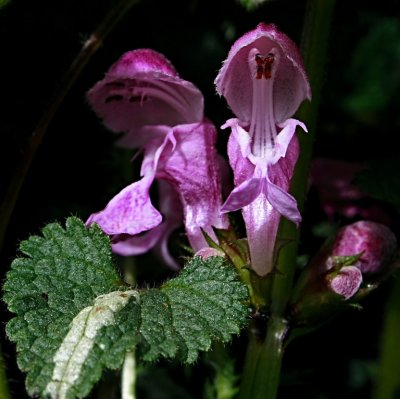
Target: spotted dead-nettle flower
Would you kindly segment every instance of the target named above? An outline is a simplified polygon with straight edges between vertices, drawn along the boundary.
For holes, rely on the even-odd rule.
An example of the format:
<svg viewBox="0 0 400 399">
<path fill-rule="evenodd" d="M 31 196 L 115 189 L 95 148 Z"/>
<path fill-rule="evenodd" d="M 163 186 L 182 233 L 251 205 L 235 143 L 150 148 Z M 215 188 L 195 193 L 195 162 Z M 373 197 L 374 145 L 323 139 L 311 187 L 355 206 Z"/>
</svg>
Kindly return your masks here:
<svg viewBox="0 0 400 399">
<path fill-rule="evenodd" d="M 168 265 L 177 266 L 167 250 L 166 241 L 169 235 L 183 220 L 191 246 L 196 252 L 206 245 L 201 228 L 214 237 L 212 227 L 227 228 L 227 218 L 220 214 L 221 200 L 219 171 L 215 146 L 216 128 L 204 118 L 203 95 L 193 84 L 180 78 L 170 62 L 162 55 L 150 49 L 140 49 L 125 53 L 110 69 L 103 80 L 97 83 L 88 93 L 89 102 L 107 127 L 113 131 L 125 133 L 119 141 L 120 146 L 140 149 L 144 156 L 141 169 L 141 179 L 131 184 L 115 196 L 102 211 L 91 215 L 87 223 L 96 222 L 112 239 L 114 252 L 124 255 L 140 254 L 157 245 Z M 149 192 L 155 180 L 159 183 L 159 210 L 153 206 Z"/>
<path fill-rule="evenodd" d="M 301 220 L 296 201 L 288 192 L 290 182 L 299 151 L 298 142 L 294 135 L 297 125 L 306 131 L 306 127 L 302 122 L 290 118 L 304 99 L 311 99 L 311 91 L 300 54 L 295 44 L 274 25 L 261 23 L 256 29 L 247 33 L 234 43 L 215 81 L 217 92 L 224 97 L 237 118 L 229 119 L 222 128 L 230 127 L 232 132 L 228 145 L 228 155 L 234 174 L 235 186 L 222 208 L 223 213 L 241 209 L 246 226 L 253 268 L 260 276 L 272 271 L 277 230 L 281 214 L 298 225 Z"/>
</svg>

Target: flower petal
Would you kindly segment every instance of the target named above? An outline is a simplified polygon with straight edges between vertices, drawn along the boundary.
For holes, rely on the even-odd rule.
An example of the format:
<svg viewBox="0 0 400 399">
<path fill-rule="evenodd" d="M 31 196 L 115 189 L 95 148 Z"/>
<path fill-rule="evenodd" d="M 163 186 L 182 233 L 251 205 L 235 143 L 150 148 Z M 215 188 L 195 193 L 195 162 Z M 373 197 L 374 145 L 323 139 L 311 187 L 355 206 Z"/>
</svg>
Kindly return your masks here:
<svg viewBox="0 0 400 399">
<path fill-rule="evenodd" d="M 298 226 L 301 221 L 301 216 L 299 211 L 297 207 L 297 203 L 295 198 L 284 190 L 278 186 L 270 182 L 266 187 L 266 191 L 265 193 L 268 200 L 276 211 L 280 213 L 281 215 L 294 222 Z"/>
<path fill-rule="evenodd" d="M 165 218 L 162 223 L 146 233 L 134 236 L 122 237 L 118 242 L 118 237 L 114 238 L 112 247 L 114 252 L 124 256 L 143 254 L 153 248 L 158 256 L 163 260 L 166 265 L 175 270 L 179 270 L 179 265 L 171 255 L 168 248 L 168 241 L 172 232 L 182 225 L 182 207 L 178 195 L 168 183 L 160 180 L 158 183 L 159 187 L 159 194 L 160 210 Z"/>
<path fill-rule="evenodd" d="M 171 131 L 171 127 L 166 125 L 144 125 L 146 126 L 134 127 L 129 130 L 127 134 L 123 135 L 116 143 L 117 146 L 130 149 L 141 148 L 143 147 L 152 140 L 156 139 L 163 140 L 166 135 Z"/>
<path fill-rule="evenodd" d="M 247 131 L 241 126 L 241 122 L 236 118 L 232 118 L 227 120 L 225 124 L 220 128 L 224 129 L 230 126 L 231 130 L 231 133 L 235 138 L 240 147 L 243 158 L 247 158 L 251 152 L 251 139 Z"/>
<path fill-rule="evenodd" d="M 144 125 L 164 125 L 173 126 L 177 124 L 198 122 L 202 120 L 204 108 L 202 95 L 198 88 L 191 83 L 180 78 L 171 64 L 164 56 L 150 49 L 140 49 L 124 53 L 117 62 L 113 64 L 103 80 L 99 81 L 87 94 L 89 102 L 95 111 L 109 129 L 116 132 L 127 132 Z"/>
<path fill-rule="evenodd" d="M 132 236 L 128 235 L 118 235 L 113 237 L 112 245 L 112 249 L 114 253 L 124 256 L 128 256 L 139 255 L 147 252 L 155 246 L 159 241 L 163 235 L 165 230 L 165 225 L 162 223 L 150 230 L 144 233 Z"/>
<path fill-rule="evenodd" d="M 245 181 L 234 189 L 230 194 L 221 209 L 221 212 L 230 212 L 238 210 L 249 204 L 255 200 L 260 194 L 263 190 L 264 183 L 265 179 L 261 178 L 252 178 Z"/>
<path fill-rule="evenodd" d="M 162 153 L 157 174 L 157 178 L 168 180 L 180 197 L 184 213 L 184 222 L 187 234 L 192 247 L 196 251 L 206 245 L 201 229 L 205 230 L 210 236 L 215 237 L 211 225 L 220 228 L 227 228 L 227 218 L 220 214 L 221 201 L 220 172 L 215 146 L 216 136 L 215 127 L 209 122 L 174 126 L 173 130 L 176 141 L 176 148 L 171 152 L 167 150 Z"/>
<path fill-rule="evenodd" d="M 279 67 L 275 76 L 273 92 L 274 102 L 273 106 L 276 122 L 280 123 L 292 116 L 304 99 L 311 99 L 311 89 L 304 68 L 302 59 L 298 49 L 294 42 L 272 24 L 260 23 L 255 29 L 245 34 L 234 43 L 215 81 L 217 92 L 225 97 L 231 109 L 242 122 L 249 122 L 252 114 L 253 85 L 248 64 L 248 57 L 251 50 L 255 48 L 262 54 L 267 54 L 272 48 L 276 48 L 280 55 Z"/>
<path fill-rule="evenodd" d="M 154 178 L 153 176 L 144 176 L 141 180 L 130 185 L 125 188 L 112 199 L 102 211 L 91 215 L 86 223 L 88 225 L 96 222 L 107 235 L 123 234 L 134 235 L 151 229 L 160 224 L 162 219 L 161 215 L 154 207 L 151 202 L 149 194 L 149 190 Z"/>
<path fill-rule="evenodd" d="M 269 161 L 274 164 L 281 158 L 286 156 L 287 149 L 296 131 L 296 127 L 299 126 L 306 132 L 308 132 L 307 128 L 306 128 L 305 124 L 298 120 L 294 119 L 289 119 L 278 126 L 282 129 L 277 136 L 276 140 L 275 153 L 275 157 Z"/>
<path fill-rule="evenodd" d="M 154 140 L 149 143 L 145 151 L 145 155 L 142 163 L 141 174 L 144 177 L 139 181 L 131 184 L 125 188 L 112 199 L 102 211 L 91 215 L 86 223 L 88 225 L 96 222 L 106 234 L 113 235 L 118 235 L 123 234 L 134 235 L 150 229 L 160 224 L 162 219 L 161 215 L 154 207 L 151 202 L 149 191 L 154 180 L 160 155 L 167 144 L 169 136 L 166 136 L 161 144 L 159 140 Z"/>
<path fill-rule="evenodd" d="M 362 273 L 357 267 L 353 266 L 347 266 L 342 268 L 334 277 L 330 279 L 329 284 L 330 289 L 337 294 L 343 297 L 347 300 L 356 294 L 363 280 Z"/>
</svg>

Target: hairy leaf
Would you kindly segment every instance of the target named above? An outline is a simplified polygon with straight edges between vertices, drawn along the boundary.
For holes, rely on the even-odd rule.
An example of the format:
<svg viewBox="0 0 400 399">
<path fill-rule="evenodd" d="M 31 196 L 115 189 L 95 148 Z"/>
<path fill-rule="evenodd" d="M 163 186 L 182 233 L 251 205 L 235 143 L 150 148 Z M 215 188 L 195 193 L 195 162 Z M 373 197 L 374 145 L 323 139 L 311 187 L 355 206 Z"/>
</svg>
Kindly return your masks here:
<svg viewBox="0 0 400 399">
<path fill-rule="evenodd" d="M 66 229 L 55 223 L 46 226 L 42 231 L 43 237 L 33 236 L 21 243 L 20 248 L 25 256 L 14 260 L 4 286 L 4 298 L 9 310 L 17 314 L 7 325 L 7 334 L 17 345 L 19 367 L 28 374 L 26 383 L 29 394 L 58 399 L 67 399 L 86 396 L 100 377 L 105 368 L 115 369 L 120 367 L 126 353 L 137 346 L 144 360 L 152 361 L 161 357 L 178 358 L 185 362 L 195 362 L 199 351 L 209 350 L 213 340 L 227 342 L 233 334 L 238 334 L 247 317 L 247 290 L 237 279 L 235 270 L 224 264 L 223 258 L 215 257 L 204 260 L 195 257 L 177 277 L 168 281 L 159 289 L 137 290 L 124 286 L 112 263 L 110 241 L 95 224 L 88 229 L 78 218 L 67 218 Z"/>
<path fill-rule="evenodd" d="M 161 356 L 166 357 L 179 357 L 182 361 L 190 363 L 196 361 L 199 350 L 205 351 L 209 350 L 213 339 L 228 343 L 232 334 L 238 334 L 247 319 L 248 312 L 245 302 L 247 298 L 247 288 L 237 280 L 236 272 L 232 268 L 225 266 L 223 257 L 211 257 L 205 260 L 199 257 L 194 257 L 186 266 L 178 277 L 170 280 L 162 286 L 160 290 L 150 290 L 142 295 L 142 321 L 140 332 L 144 342 L 141 348 L 145 360 L 154 360 Z"/>
<path fill-rule="evenodd" d="M 70 325 L 82 309 L 92 305 L 97 296 L 119 289 L 121 282 L 118 274 L 112 264 L 109 240 L 95 224 L 88 230 L 78 218 L 67 218 L 66 229 L 55 223 L 47 225 L 42 231 L 43 237 L 33 236 L 21 243 L 20 250 L 27 256 L 14 259 L 4 287 L 4 299 L 11 311 L 18 315 L 7 324 L 7 333 L 10 339 L 17 343 L 18 363 L 21 370 L 28 372 L 26 384 L 29 393 L 33 395 L 44 391 L 53 374 L 55 366 L 53 358 L 69 331 Z"/>
</svg>

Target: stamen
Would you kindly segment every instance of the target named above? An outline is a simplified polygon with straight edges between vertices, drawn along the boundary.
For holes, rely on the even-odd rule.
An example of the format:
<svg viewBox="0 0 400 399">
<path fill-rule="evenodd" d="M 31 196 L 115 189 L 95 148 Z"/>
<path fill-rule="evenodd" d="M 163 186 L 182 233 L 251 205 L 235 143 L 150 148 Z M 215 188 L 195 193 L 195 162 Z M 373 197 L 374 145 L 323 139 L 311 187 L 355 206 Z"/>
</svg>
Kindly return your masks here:
<svg viewBox="0 0 400 399">
<path fill-rule="evenodd" d="M 252 75 L 253 88 L 252 109 L 252 113 L 250 122 L 249 133 L 252 139 L 252 153 L 257 157 L 268 158 L 274 150 L 277 133 L 273 107 L 273 87 L 275 71 L 278 65 L 279 58 L 278 57 L 279 53 L 273 48 L 265 56 L 261 54 L 254 47 L 249 54 L 249 64 Z"/>
<path fill-rule="evenodd" d="M 255 56 L 256 68 L 256 79 L 262 79 L 263 75 L 264 76 L 266 80 L 271 78 L 272 66 L 275 60 L 275 55 L 272 53 L 268 53 L 266 57 L 264 57 L 260 54 L 256 54 Z"/>
<path fill-rule="evenodd" d="M 262 79 L 263 74 L 264 70 L 264 61 L 260 54 L 256 54 L 255 56 L 255 60 L 257 65 L 256 75 L 256 79 Z"/>
</svg>

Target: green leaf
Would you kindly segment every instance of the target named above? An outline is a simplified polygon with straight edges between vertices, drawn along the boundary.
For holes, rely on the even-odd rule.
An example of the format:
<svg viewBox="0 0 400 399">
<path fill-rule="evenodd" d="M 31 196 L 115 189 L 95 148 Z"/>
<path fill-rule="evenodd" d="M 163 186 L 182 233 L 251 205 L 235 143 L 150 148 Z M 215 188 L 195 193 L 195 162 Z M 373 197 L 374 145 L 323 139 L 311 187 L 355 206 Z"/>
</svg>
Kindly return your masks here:
<svg viewBox="0 0 400 399">
<path fill-rule="evenodd" d="M 209 350 L 213 340 L 226 342 L 245 325 L 248 313 L 246 305 L 247 289 L 238 280 L 234 269 L 224 264 L 223 258 L 216 257 L 205 260 L 194 258 L 177 277 L 165 283 L 161 288 L 140 291 L 124 287 L 112 263 L 110 240 L 95 224 L 88 228 L 78 218 L 67 218 L 66 229 L 55 223 L 46 226 L 42 231 L 43 237 L 33 236 L 21 243 L 20 249 L 25 256 L 14 260 L 4 286 L 4 298 L 9 310 L 17 314 L 7 325 L 7 334 L 17 345 L 19 367 L 27 373 L 26 387 L 30 394 L 59 399 L 67 399 L 86 396 L 100 377 L 105 368 L 116 369 L 120 367 L 127 351 L 132 351 L 136 344 L 144 360 L 155 360 L 160 357 L 177 358 L 189 363 L 195 361 L 199 351 Z"/>
<path fill-rule="evenodd" d="M 209 350 L 213 340 L 228 342 L 232 334 L 238 334 L 247 320 L 248 311 L 246 304 L 248 297 L 247 288 L 237 280 L 237 275 L 234 269 L 226 265 L 223 257 L 211 257 L 204 260 L 199 257 L 195 257 L 186 266 L 178 277 L 170 280 L 162 286 L 160 290 L 150 290 L 142 295 L 142 323 L 140 332 L 143 339 L 142 352 L 144 360 L 154 360 L 161 356 L 166 357 L 177 357 L 188 364 L 197 360 L 198 352 Z"/>
<path fill-rule="evenodd" d="M 112 263 L 109 240 L 95 224 L 87 229 L 79 219 L 72 217 L 67 219 L 65 231 L 59 224 L 53 223 L 46 226 L 42 231 L 43 237 L 33 236 L 20 244 L 20 250 L 27 256 L 18 258 L 13 261 L 4 286 L 4 300 L 8 305 L 9 310 L 17 314 L 7 325 L 7 333 L 10 339 L 17 343 L 18 363 L 20 369 L 28 373 L 26 383 L 28 392 L 32 395 L 43 392 L 52 377 L 55 366 L 53 358 L 68 333 L 75 317 L 86 307 L 92 306 L 98 296 L 120 289 L 121 281 Z"/>
</svg>

